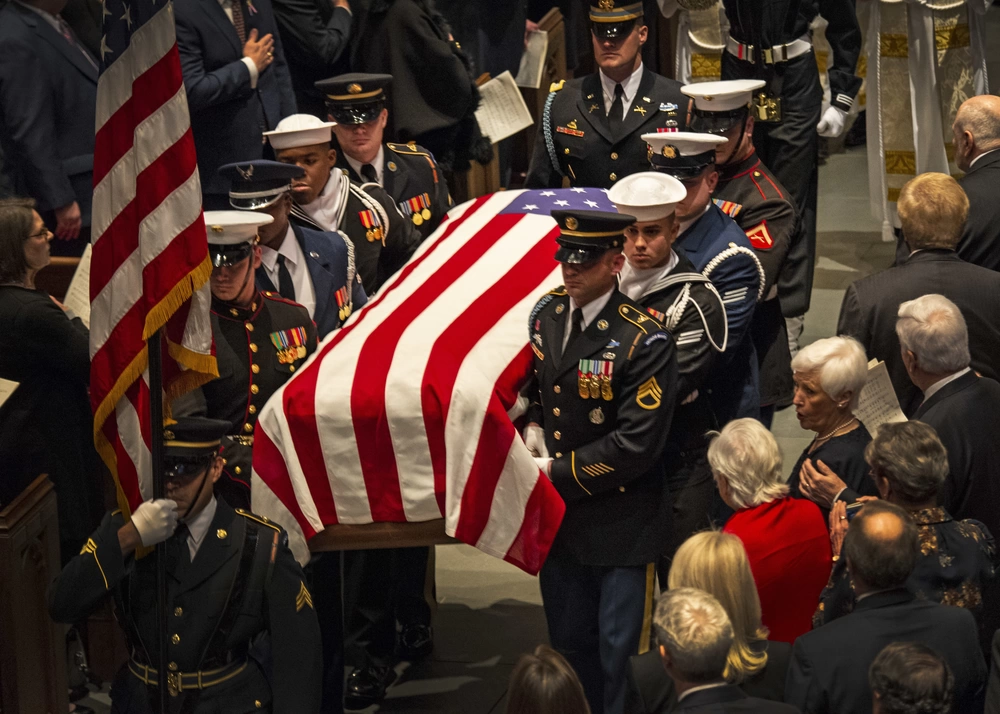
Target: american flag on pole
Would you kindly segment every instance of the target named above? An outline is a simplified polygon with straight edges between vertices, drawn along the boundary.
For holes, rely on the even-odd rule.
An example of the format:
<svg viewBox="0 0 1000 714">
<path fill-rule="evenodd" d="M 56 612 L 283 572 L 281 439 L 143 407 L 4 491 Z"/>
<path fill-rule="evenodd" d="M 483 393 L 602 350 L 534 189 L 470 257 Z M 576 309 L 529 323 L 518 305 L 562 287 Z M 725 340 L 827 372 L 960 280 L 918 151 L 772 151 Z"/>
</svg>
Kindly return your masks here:
<svg viewBox="0 0 1000 714">
<path fill-rule="evenodd" d="M 172 3 L 159 0 L 104 0 L 104 33 L 101 44 L 102 68 L 98 83 L 95 151 L 91 274 L 91 390 L 96 447 L 116 479 L 120 507 L 128 514 L 151 493 L 149 399 L 146 339 L 164 327 L 164 388 L 167 399 L 217 376 L 209 314 L 211 269 L 201 207 L 201 190 L 176 41 Z"/>
<path fill-rule="evenodd" d="M 537 299 L 563 281 L 554 257 L 558 228 L 548 212 L 555 208 L 614 210 L 603 190 L 595 189 L 499 192 L 456 207 L 401 271 L 345 327 L 331 334 L 301 370 L 268 401 L 258 420 L 254 443 L 253 509 L 274 519 L 288 529 L 292 548 L 300 563 L 308 559 L 307 541 L 327 525 L 425 521 L 444 518 L 447 534 L 535 574 L 544 562 L 565 510 L 561 497 L 536 466 L 512 422 L 525 408 L 517 395 L 532 373 L 532 352 L 528 344 L 528 318 Z"/>
</svg>

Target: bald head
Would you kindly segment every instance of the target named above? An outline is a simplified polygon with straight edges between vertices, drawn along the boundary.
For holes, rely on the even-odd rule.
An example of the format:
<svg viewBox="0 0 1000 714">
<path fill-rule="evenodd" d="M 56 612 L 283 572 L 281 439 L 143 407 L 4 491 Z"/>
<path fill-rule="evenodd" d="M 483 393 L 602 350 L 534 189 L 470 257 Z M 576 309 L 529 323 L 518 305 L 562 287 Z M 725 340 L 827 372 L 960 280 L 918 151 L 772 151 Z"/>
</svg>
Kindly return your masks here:
<svg viewBox="0 0 1000 714">
<path fill-rule="evenodd" d="M 917 529 L 911 518 L 899 507 L 884 501 L 874 501 L 866 504 L 851 523 L 844 541 L 843 550 L 858 593 L 904 586 L 915 565 L 918 551 L 918 540 Z"/>
<path fill-rule="evenodd" d="M 984 153 L 996 149 L 1000 149 L 1000 97 L 993 95 L 979 95 L 966 100 L 959 108 L 953 127 L 956 163 L 962 171 L 968 171 L 973 160 Z"/>
</svg>

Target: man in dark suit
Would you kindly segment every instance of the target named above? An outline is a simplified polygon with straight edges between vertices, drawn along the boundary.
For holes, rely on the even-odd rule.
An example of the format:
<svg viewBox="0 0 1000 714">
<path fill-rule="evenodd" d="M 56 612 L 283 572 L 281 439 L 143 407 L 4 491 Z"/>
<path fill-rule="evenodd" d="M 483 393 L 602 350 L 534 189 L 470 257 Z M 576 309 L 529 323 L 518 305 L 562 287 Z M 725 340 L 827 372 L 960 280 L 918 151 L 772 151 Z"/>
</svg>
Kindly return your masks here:
<svg viewBox="0 0 1000 714">
<path fill-rule="evenodd" d="M 321 118 L 327 116 L 322 93 L 313 86 L 318 81 L 347 70 L 349 55 L 348 48 L 353 17 L 348 0 L 271 0 L 281 36 L 299 111 Z"/>
<path fill-rule="evenodd" d="M 902 359 L 910 379 L 923 395 L 923 400 L 911 417 L 933 426 L 947 451 L 949 474 L 943 486 L 940 504 L 957 520 L 974 519 L 983 523 L 991 533 L 1000 533 L 1000 513 L 995 506 L 1000 500 L 1000 482 L 994 473 L 1000 460 L 1000 446 L 995 429 L 1000 422 L 1000 385 L 995 380 L 978 376 L 970 367 L 968 328 L 961 312 L 954 303 L 940 295 L 929 294 L 900 305 L 896 329 L 902 349 Z M 1000 626 L 1000 586 L 995 582 L 986 582 L 982 592 L 981 646 L 987 652 L 993 634 Z"/>
<path fill-rule="evenodd" d="M 1000 97 L 993 95 L 981 95 L 966 100 L 960 107 L 952 127 L 954 140 L 956 165 L 966 174 L 958 181 L 970 199 L 968 219 L 957 249 L 958 255 L 969 263 L 1000 271 L 1000 203 L 997 199 L 1000 185 Z"/>
<path fill-rule="evenodd" d="M 594 55 L 600 70 L 596 73 L 552 86 L 538 130 L 525 186 L 529 188 L 559 188 L 567 177 L 571 186 L 610 188 L 619 178 L 648 169 L 646 146 L 638 138 L 643 132 L 684 129 L 688 100 L 680 91 L 680 82 L 657 75 L 643 66 L 641 52 L 649 31 L 644 22 L 642 2 L 618 3 L 602 1 L 590 9 Z"/>
<path fill-rule="evenodd" d="M 702 712 L 706 714 L 798 714 L 799 710 L 790 705 L 748 696 L 738 686 L 728 683 L 724 676 L 730 649 L 733 642 L 733 629 L 726 611 L 716 599 L 706 592 L 692 588 L 677 588 L 664 592 L 658 601 L 653 622 L 662 666 L 672 680 L 677 699 L 673 712 Z"/>
<path fill-rule="evenodd" d="M 912 641 L 927 645 L 943 656 L 955 676 L 955 712 L 981 711 L 986 675 L 985 661 L 979 648 L 975 619 L 969 611 L 918 599 L 906 589 L 906 581 L 915 565 L 919 547 L 916 525 L 900 507 L 880 500 L 869 502 L 853 519 L 844 540 L 843 553 L 859 600 L 852 613 L 803 635 L 795 642 L 786 683 L 785 701 L 798 707 L 807 714 L 867 714 L 872 711 L 872 700 L 867 680 L 868 667 L 887 644 L 899 641 Z"/>
<path fill-rule="evenodd" d="M 869 678 L 873 699 L 873 711 L 877 714 L 911 714 L 915 711 L 926 712 L 952 712 L 954 678 L 947 664 L 941 656 L 926 646 L 916 643 L 897 642 L 886 646 L 875 659 L 869 671 Z M 915 702 L 921 703 L 918 707 L 914 707 Z"/>
<path fill-rule="evenodd" d="M 321 339 L 338 327 L 357 309 L 368 301 L 354 263 L 354 255 L 346 238 L 342 233 L 315 230 L 294 224 L 289 219 L 292 204 L 291 182 L 304 176 L 304 171 L 297 166 L 270 161 L 259 161 L 229 164 L 220 168 L 219 172 L 229 183 L 229 199 L 233 208 L 268 213 L 275 221 L 261 226 L 259 232 L 262 249 L 261 262 L 256 272 L 256 281 L 259 289 L 276 293 L 305 307 L 316 326 Z"/>
<path fill-rule="evenodd" d="M 964 192 L 953 178 L 939 173 L 925 173 L 909 181 L 903 188 L 897 206 L 904 236 L 911 253 L 901 264 L 854 282 L 845 293 L 838 322 L 837 334 L 853 336 L 861 343 L 869 357 L 884 361 L 904 414 L 913 414 L 921 400 L 920 390 L 909 380 L 895 328 L 899 304 L 929 293 L 940 294 L 954 302 L 964 315 L 968 328 L 972 368 L 983 376 L 996 379 L 1000 373 L 996 357 L 1000 352 L 1000 273 L 961 261 L 955 250 L 965 221 L 969 203 Z"/>
<path fill-rule="evenodd" d="M 579 674 L 592 711 L 623 714 L 628 657 L 645 650 L 649 632 L 642 625 L 651 612 L 654 565 L 666 545 L 671 530 L 670 501 L 660 454 L 677 404 L 677 371 L 675 342 L 658 321 L 617 289 L 617 275 L 624 263 L 624 230 L 633 224 L 636 217 L 612 212 L 552 211 L 561 231 L 557 254 L 566 284 L 544 295 L 532 311 L 528 323 L 536 377 L 528 393 L 531 403 L 526 418 L 526 445 L 537 453 L 538 466 L 551 480 L 567 504 L 566 513 L 539 578 L 550 639 Z"/>
<path fill-rule="evenodd" d="M 89 236 L 93 174 L 94 133 L 99 62 L 78 40 L 60 14 L 66 0 L 27 0 L 23 2 L 11 1 L 0 10 L 0 115 L 0 144 L 3 156 L 2 170 L 15 195 L 32 197 L 36 201 L 38 210 L 58 239 L 52 243 L 52 252 L 80 255 Z"/>
<path fill-rule="evenodd" d="M 191 117 L 205 204 L 208 209 L 228 208 L 228 185 L 216 170 L 225 163 L 252 161 L 263 157 L 263 132 L 275 128 L 280 120 L 296 111 L 295 98 L 270 0 L 177 0 L 174 5 L 178 48 Z"/>
</svg>

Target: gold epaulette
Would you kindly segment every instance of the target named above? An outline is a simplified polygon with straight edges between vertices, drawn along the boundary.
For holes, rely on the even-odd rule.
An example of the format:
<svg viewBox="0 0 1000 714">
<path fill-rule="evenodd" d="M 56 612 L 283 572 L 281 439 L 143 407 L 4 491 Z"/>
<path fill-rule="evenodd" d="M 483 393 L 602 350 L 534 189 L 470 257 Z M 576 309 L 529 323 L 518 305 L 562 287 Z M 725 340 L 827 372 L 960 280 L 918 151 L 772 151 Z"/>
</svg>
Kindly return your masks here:
<svg viewBox="0 0 1000 714">
<path fill-rule="evenodd" d="M 280 532 L 280 527 L 270 521 L 265 517 L 256 515 L 244 510 L 245 509 L 235 508 L 237 514 L 243 517 Z"/>
<path fill-rule="evenodd" d="M 664 329 L 662 324 L 648 314 L 637 310 L 628 305 L 623 304 L 619 308 L 619 314 L 628 321 L 634 324 L 646 334 Z"/>
<path fill-rule="evenodd" d="M 561 90 L 564 86 L 566 80 L 559 80 L 561 81 L 550 83 L 549 93 Z"/>
</svg>

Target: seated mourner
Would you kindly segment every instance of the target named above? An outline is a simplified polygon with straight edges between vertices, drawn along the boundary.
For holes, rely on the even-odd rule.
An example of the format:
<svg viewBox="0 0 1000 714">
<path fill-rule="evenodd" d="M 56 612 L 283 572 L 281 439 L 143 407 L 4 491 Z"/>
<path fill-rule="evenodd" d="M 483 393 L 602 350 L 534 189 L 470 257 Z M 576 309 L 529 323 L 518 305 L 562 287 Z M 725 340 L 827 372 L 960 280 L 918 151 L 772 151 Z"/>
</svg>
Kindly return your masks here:
<svg viewBox="0 0 1000 714">
<path fill-rule="evenodd" d="M 287 536 L 281 528 L 244 510 L 235 510 L 214 495 L 214 485 L 223 471 L 219 440 L 229 429 L 228 422 L 187 416 L 163 427 L 166 498 L 145 501 L 127 521 L 121 510 L 108 513 L 77 556 L 66 566 L 49 592 L 49 611 L 55 621 L 69 623 L 85 618 L 109 596 L 113 596 L 118 620 L 122 624 L 130 656 L 116 677 L 110 692 L 115 713 L 150 714 L 164 682 L 170 695 L 171 712 L 279 712 L 283 714 L 317 712 L 319 704 L 320 640 L 315 610 L 301 570 L 287 546 Z M 159 671 L 156 570 L 158 554 L 135 558 L 137 548 L 148 548 L 166 541 L 166 605 L 168 614 L 167 672 Z"/>
</svg>

